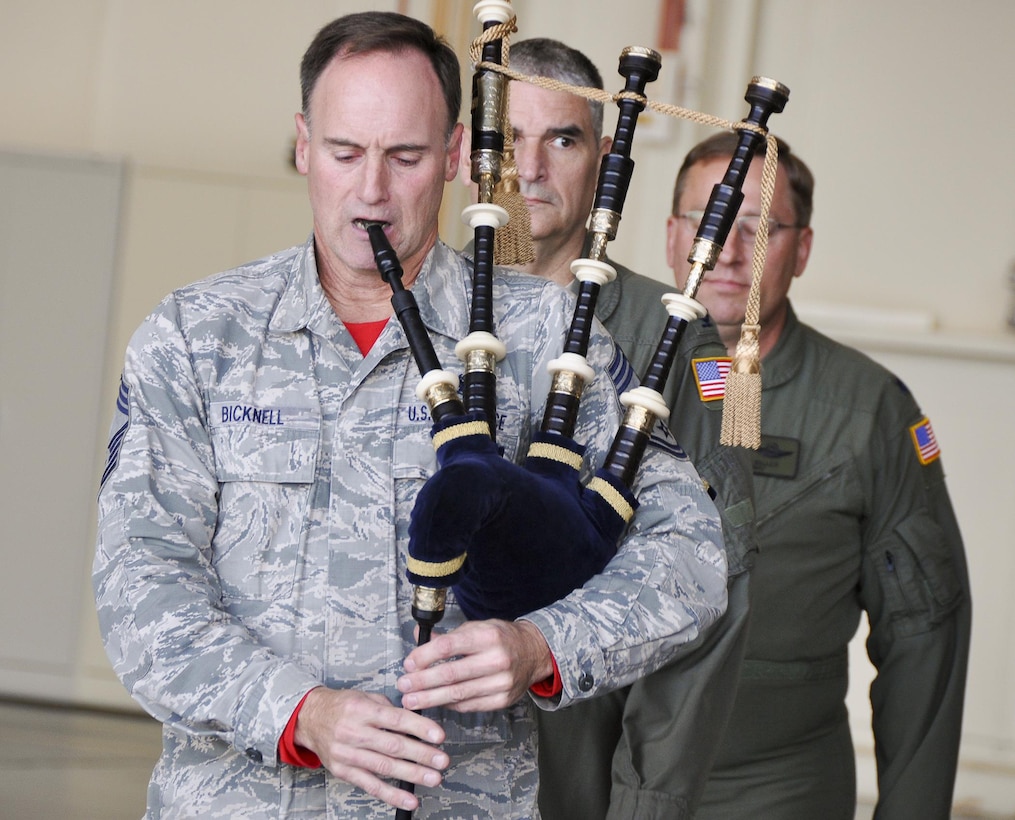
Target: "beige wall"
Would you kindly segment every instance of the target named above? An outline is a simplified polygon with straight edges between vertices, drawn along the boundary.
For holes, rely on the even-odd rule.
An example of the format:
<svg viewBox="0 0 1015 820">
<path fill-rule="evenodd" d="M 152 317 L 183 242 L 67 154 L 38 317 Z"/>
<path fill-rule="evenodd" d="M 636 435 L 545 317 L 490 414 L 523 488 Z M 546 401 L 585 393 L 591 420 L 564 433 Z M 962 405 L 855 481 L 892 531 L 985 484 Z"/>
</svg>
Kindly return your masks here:
<svg viewBox="0 0 1015 820">
<path fill-rule="evenodd" d="M 939 362 L 949 381 L 918 394 L 928 412 L 946 411 L 953 429 L 983 430 L 981 418 L 954 406 L 954 395 L 981 395 L 982 385 L 940 353 L 961 346 L 968 360 L 1001 370 L 988 396 L 1012 407 L 1015 337 L 1003 323 L 1012 302 L 1006 279 L 1015 254 L 1015 163 L 1008 145 L 1015 119 L 1008 82 L 1015 66 L 1009 40 L 1015 28 L 1015 3 L 999 0 L 688 0 L 687 41 L 679 54 L 665 53 L 663 74 L 648 95 L 731 119 L 745 116 L 744 88 L 753 74 L 772 76 L 791 87 L 790 105 L 770 123 L 811 165 L 817 176 L 815 253 L 794 292 L 813 315 L 850 331 L 861 325 L 876 336 L 907 328 L 927 329 L 906 343 L 922 377 Z M 123 345 L 144 314 L 172 287 L 305 239 L 311 227 L 303 182 L 289 167 L 300 55 L 319 26 L 339 14 L 368 7 L 405 10 L 440 24 L 457 43 L 470 36 L 471 2 L 412 0 L 367 3 L 344 0 L 0 0 L 0 149 L 123 159 L 127 168 L 101 392 L 111 408 Z M 996 646 L 1005 658 L 1015 614 L 1002 596 L 1014 568 L 1002 563 L 1000 577 L 990 551 L 1011 546 L 1012 513 L 989 504 L 976 487 L 1000 472 L 996 440 L 987 435 L 980 454 L 976 435 L 954 441 L 963 456 L 947 463 L 960 521 L 976 521 L 970 567 L 978 600 L 999 602 L 1001 618 L 987 618 L 988 604 L 979 604 L 969 757 L 980 770 L 989 749 L 1000 749 L 1002 775 L 1015 771 L 1015 718 L 1010 705 L 1011 663 L 992 664 Z M 707 132 L 686 123 L 655 118 L 638 127 L 634 150 L 637 167 L 613 255 L 666 282 L 662 236 L 673 174 L 686 148 Z M 656 46 L 657 1 L 621 4 L 599 0 L 515 0 L 521 36 L 555 36 L 581 47 L 599 64 L 609 90 L 620 90 L 616 58 L 626 44 Z M 121 705 L 128 703 L 102 659 L 87 591 L 82 588 L 79 676 L 69 697 Z M 90 445 L 100 464 L 108 420 L 104 417 Z M 94 535 L 87 532 L 76 545 L 78 563 L 86 563 Z M 5 532 L 0 561 L 18 561 L 10 534 Z M 449 208 L 444 233 L 460 238 L 453 209 Z M 66 350 L 38 350 L 40 357 L 66 358 Z M 38 284 L 59 298 L 59 280 Z M 946 460 L 950 441 L 941 431 Z"/>
<path fill-rule="evenodd" d="M 706 43 L 683 56 L 665 54 L 664 77 L 648 91 L 677 102 L 671 75 L 679 67 L 690 90 L 683 100 L 722 117 L 739 120 L 747 111 L 742 92 L 753 73 L 776 77 L 791 88 L 790 104 L 771 124 L 812 164 L 817 176 L 816 241 L 810 272 L 798 283 L 799 298 L 924 312 L 945 329 L 1002 333 L 1009 297 L 1006 278 L 1015 255 L 1014 161 L 1008 148 L 1010 53 L 1007 38 L 1015 28 L 1015 5 L 1001 0 L 892 0 L 852 0 L 688 0 L 688 28 Z M 240 192 L 253 184 L 288 185 L 295 179 L 287 164 L 298 94 L 298 59 L 317 26 L 339 13 L 364 7 L 353 0 L 307 0 L 285 4 L 267 0 L 41 0 L 7 0 L 0 14 L 0 147 L 121 157 L 144 169 L 248 177 L 235 183 Z M 656 45 L 657 2 L 642 0 L 626 8 L 598 0 L 516 0 L 521 36 L 555 35 L 583 47 L 602 68 L 609 90 L 620 89 L 615 62 L 623 45 Z M 614 255 L 664 281 L 662 222 L 668 206 L 670 181 L 683 150 L 702 132 L 678 121 L 635 140 L 638 166 Z M 460 28 L 471 2 L 391 2 L 368 5 L 409 11 Z M 201 256 L 200 247 L 183 279 L 203 274 L 222 262 L 220 255 Z M 148 267 L 135 258 L 126 277 L 150 277 Z M 254 243 L 238 253 L 269 251 L 268 242 Z M 307 216 L 298 211 L 281 219 L 286 226 Z M 279 237 L 284 244 L 302 239 L 301 231 Z M 208 202 L 211 229 L 220 203 Z M 165 249 L 161 241 L 144 253 L 153 256 Z"/>
</svg>

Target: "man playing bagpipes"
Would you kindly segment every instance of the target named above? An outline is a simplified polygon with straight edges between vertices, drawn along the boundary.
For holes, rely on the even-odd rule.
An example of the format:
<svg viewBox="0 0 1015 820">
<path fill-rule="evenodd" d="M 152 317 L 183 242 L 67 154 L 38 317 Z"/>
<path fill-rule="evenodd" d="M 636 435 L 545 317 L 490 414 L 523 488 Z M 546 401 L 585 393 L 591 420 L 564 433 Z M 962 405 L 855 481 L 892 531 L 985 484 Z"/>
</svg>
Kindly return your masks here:
<svg viewBox="0 0 1015 820">
<path fill-rule="evenodd" d="M 379 225 L 397 256 L 443 367 L 456 367 L 455 344 L 468 333 L 470 263 L 437 239 L 437 213 L 444 184 L 455 176 L 458 162 L 460 74 L 455 54 L 427 27 L 402 15 L 368 13 L 343 17 L 321 30 L 302 59 L 303 108 L 297 119 L 296 167 L 307 177 L 314 232 L 306 243 L 173 292 L 146 320 L 130 342 L 102 488 L 94 583 L 101 630 L 112 665 L 134 698 L 163 724 L 164 749 L 148 790 L 148 816 L 389 818 L 392 805 L 428 817 L 530 818 L 536 810 L 535 728 L 528 690 L 552 678 L 552 706 L 561 707 L 626 685 L 672 659 L 725 611 L 727 570 L 717 512 L 691 464 L 649 444 L 637 478 L 638 509 L 607 567 L 578 590 L 519 619 L 466 621 L 452 595 L 439 636 L 415 649 L 406 548 L 416 497 L 437 470 L 428 406 L 416 397 L 417 371 L 373 256 L 367 224 Z M 497 440 L 507 460 L 522 461 L 552 382 L 546 365 L 560 353 L 573 307 L 550 282 L 499 271 L 491 282 L 497 332 L 507 351 L 498 367 Z M 585 389 L 574 430 L 592 465 L 602 462 L 623 416 L 609 369 L 620 353 L 598 325 L 591 327 L 587 359 L 595 375 Z M 395 781 L 426 787 L 416 797 Z"/>
</svg>

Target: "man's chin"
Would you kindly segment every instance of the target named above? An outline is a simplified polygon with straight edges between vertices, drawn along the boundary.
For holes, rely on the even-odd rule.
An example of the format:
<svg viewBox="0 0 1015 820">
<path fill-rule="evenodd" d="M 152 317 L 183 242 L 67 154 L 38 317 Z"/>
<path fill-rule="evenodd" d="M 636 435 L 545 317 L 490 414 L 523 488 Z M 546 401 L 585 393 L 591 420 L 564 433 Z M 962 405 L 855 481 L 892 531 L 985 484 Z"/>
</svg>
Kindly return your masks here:
<svg viewBox="0 0 1015 820">
<path fill-rule="evenodd" d="M 541 220 L 530 218 L 530 230 L 533 241 L 540 242 L 553 235 L 553 231 L 542 224 Z"/>
<path fill-rule="evenodd" d="M 715 314 L 709 310 L 709 316 L 712 322 L 721 330 L 725 329 L 733 331 L 737 335 L 744 322 L 746 317 L 744 312 L 734 313 L 723 313 Z"/>
</svg>

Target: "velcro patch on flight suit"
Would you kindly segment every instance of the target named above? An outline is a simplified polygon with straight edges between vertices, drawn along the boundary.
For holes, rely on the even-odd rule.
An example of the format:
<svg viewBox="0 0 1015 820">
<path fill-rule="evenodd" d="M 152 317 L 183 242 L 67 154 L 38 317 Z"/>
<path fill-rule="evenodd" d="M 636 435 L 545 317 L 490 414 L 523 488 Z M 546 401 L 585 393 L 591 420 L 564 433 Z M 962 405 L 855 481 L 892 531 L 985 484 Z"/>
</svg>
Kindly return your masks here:
<svg viewBox="0 0 1015 820">
<path fill-rule="evenodd" d="M 702 402 L 707 402 L 724 399 L 725 391 L 725 382 L 730 369 L 731 357 L 694 358 L 691 362 L 699 395 Z"/>
<path fill-rule="evenodd" d="M 755 475 L 779 478 L 792 479 L 796 477 L 799 465 L 800 449 L 800 441 L 792 438 L 779 437 L 762 434 L 760 448 L 753 454 L 752 463 L 752 470 Z"/>
<path fill-rule="evenodd" d="M 940 450 L 934 434 L 928 417 L 924 417 L 921 421 L 908 428 L 919 460 L 921 464 L 927 465 L 939 458 Z"/>
</svg>

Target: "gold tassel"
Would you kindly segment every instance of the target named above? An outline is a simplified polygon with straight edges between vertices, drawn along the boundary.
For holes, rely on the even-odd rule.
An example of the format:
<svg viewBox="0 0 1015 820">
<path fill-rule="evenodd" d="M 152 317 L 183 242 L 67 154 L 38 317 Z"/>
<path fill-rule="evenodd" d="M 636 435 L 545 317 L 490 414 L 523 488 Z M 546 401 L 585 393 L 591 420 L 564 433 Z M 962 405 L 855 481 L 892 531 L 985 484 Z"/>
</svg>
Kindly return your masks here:
<svg viewBox="0 0 1015 820">
<path fill-rule="evenodd" d="M 740 446 L 756 449 L 760 446 L 761 434 L 760 426 L 762 382 L 760 372 L 759 325 L 744 323 L 742 330 L 726 381 L 720 441 L 724 446 Z"/>
<path fill-rule="evenodd" d="M 745 311 L 745 318 L 725 386 L 720 444 L 758 449 L 761 442 L 761 402 L 762 386 L 760 357 L 760 292 L 764 269 L 768 242 L 768 217 L 774 192 L 778 161 L 778 145 L 775 137 L 769 133 L 766 137 L 767 148 L 762 172 L 761 199 L 761 220 L 752 258 L 752 280 Z"/>
<path fill-rule="evenodd" d="M 506 148 L 502 165 L 501 178 L 494 190 L 493 203 L 502 207 L 508 212 L 509 218 L 507 225 L 496 230 L 494 240 L 494 264 L 510 267 L 532 263 L 535 259 L 530 217 L 528 210 L 518 184 L 518 171 L 513 159 L 513 149 Z"/>
</svg>

